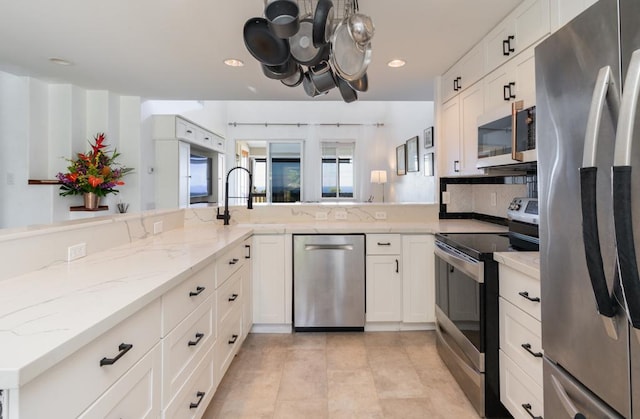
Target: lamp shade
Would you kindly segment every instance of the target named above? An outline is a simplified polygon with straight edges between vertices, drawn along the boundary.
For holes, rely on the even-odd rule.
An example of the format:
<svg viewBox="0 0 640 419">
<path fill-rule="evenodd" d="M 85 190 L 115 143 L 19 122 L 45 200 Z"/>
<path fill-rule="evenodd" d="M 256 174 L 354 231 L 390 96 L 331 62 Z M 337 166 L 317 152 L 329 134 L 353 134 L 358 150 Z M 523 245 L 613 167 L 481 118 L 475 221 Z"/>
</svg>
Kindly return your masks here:
<svg viewBox="0 0 640 419">
<path fill-rule="evenodd" d="M 371 183 L 382 184 L 387 183 L 387 174 L 386 170 L 372 170 L 371 173 Z"/>
</svg>

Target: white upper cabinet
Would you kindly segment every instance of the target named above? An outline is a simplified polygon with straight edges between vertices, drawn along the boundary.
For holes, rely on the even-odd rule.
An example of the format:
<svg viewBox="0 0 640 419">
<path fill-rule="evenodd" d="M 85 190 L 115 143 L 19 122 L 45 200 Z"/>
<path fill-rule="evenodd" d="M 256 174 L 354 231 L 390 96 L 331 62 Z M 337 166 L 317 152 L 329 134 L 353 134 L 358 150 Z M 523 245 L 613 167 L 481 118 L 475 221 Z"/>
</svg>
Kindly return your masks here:
<svg viewBox="0 0 640 419">
<path fill-rule="evenodd" d="M 526 0 L 488 34 L 485 39 L 486 63 L 486 70 L 490 72 L 550 33 L 550 13 L 549 0 Z"/>
<path fill-rule="evenodd" d="M 551 8 L 550 12 L 551 18 L 551 31 L 553 32 L 559 29 L 596 2 L 598 0 L 551 0 Z"/>
<path fill-rule="evenodd" d="M 534 47 L 532 46 L 520 54 L 512 60 L 499 67 L 489 74 L 484 79 L 484 97 L 485 101 L 484 106 L 486 111 L 490 112 L 500 107 L 513 101 L 524 101 L 524 107 L 535 106 L 535 70 Z"/>
<path fill-rule="evenodd" d="M 485 72 L 485 61 L 483 45 L 479 43 L 466 54 L 443 75 L 442 82 L 442 89 L 443 101 L 447 101 L 456 95 L 474 84 L 477 80 L 481 79 Z"/>
<path fill-rule="evenodd" d="M 199 147 L 220 152 L 224 152 L 224 138 L 217 134 L 186 119 L 176 115 L 153 115 L 153 127 L 152 136 L 154 140 L 169 140 L 178 139 Z"/>
</svg>

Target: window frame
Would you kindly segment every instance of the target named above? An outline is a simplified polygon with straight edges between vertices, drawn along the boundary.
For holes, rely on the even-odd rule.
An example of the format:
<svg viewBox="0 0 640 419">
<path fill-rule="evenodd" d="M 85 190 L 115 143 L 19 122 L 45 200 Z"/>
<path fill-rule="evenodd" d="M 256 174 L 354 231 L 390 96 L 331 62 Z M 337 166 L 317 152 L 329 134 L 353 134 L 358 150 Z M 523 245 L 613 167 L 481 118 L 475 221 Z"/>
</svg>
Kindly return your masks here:
<svg viewBox="0 0 640 419">
<path fill-rule="evenodd" d="M 320 198 L 327 201 L 332 200 L 343 201 L 356 200 L 356 186 L 357 182 L 356 169 L 356 160 L 355 156 L 356 150 L 356 141 L 320 141 Z M 352 189 L 351 196 L 341 196 L 340 173 L 340 166 L 341 160 L 350 160 L 352 168 Z M 325 196 L 323 191 L 324 187 L 324 168 L 325 160 L 329 160 L 329 163 L 334 162 L 336 169 L 336 191 L 334 196 Z M 347 147 L 351 149 L 350 159 L 345 158 L 341 159 L 337 150 L 339 148 L 345 148 Z M 329 148 L 332 147 L 336 149 L 335 158 L 325 158 L 325 148 Z"/>
</svg>

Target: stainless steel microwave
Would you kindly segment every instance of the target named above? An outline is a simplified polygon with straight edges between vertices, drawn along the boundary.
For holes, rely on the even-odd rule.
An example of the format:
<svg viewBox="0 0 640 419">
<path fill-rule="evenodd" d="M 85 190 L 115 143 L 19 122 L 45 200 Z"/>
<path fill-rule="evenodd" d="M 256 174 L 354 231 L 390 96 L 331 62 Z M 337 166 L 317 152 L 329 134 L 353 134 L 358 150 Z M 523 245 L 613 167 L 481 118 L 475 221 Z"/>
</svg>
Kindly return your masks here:
<svg viewBox="0 0 640 419">
<path fill-rule="evenodd" d="M 477 168 L 515 164 L 521 162 L 528 162 L 537 161 L 536 142 L 536 106 L 525 108 L 522 100 L 511 104 L 510 114 L 503 116 L 507 113 L 503 107 L 495 113 L 481 116 L 478 120 L 478 155 Z"/>
</svg>

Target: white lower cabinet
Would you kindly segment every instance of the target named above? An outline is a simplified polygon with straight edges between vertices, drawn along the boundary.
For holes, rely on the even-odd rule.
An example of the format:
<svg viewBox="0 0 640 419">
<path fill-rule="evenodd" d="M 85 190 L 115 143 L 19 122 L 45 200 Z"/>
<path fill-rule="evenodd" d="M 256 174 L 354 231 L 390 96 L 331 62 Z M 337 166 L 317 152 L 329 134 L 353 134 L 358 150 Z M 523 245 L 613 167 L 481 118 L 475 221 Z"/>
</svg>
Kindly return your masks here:
<svg viewBox="0 0 640 419">
<path fill-rule="evenodd" d="M 397 234 L 367 234 L 366 239 L 367 248 L 366 265 L 366 322 L 398 322 L 402 320 L 402 278 L 400 266 L 401 260 L 401 237 Z"/>
<path fill-rule="evenodd" d="M 435 270 L 434 247 L 434 235 L 402 235 L 402 256 L 403 314 L 402 319 L 404 323 L 418 323 L 435 322 L 435 285 L 434 274 Z"/>
<path fill-rule="evenodd" d="M 161 353 L 161 346 L 158 344 L 148 353 L 94 403 L 78 417 L 82 419 L 100 418 L 107 419 L 132 418 L 149 419 L 160 417 L 160 399 Z"/>
<path fill-rule="evenodd" d="M 540 287 L 539 276 L 535 277 L 509 266 L 504 263 L 499 264 L 499 306 L 500 348 L 499 352 L 500 362 L 500 397 L 502 402 L 515 418 L 528 418 L 542 416 L 544 408 L 543 401 L 543 357 L 540 315 Z"/>
<path fill-rule="evenodd" d="M 292 274 L 287 275 L 287 269 L 291 272 L 291 264 L 287 265 L 285 258 L 285 235 L 259 235 L 254 237 L 252 251 L 253 305 L 253 324 L 283 324 L 288 323 L 286 317 L 286 281 Z"/>
</svg>

